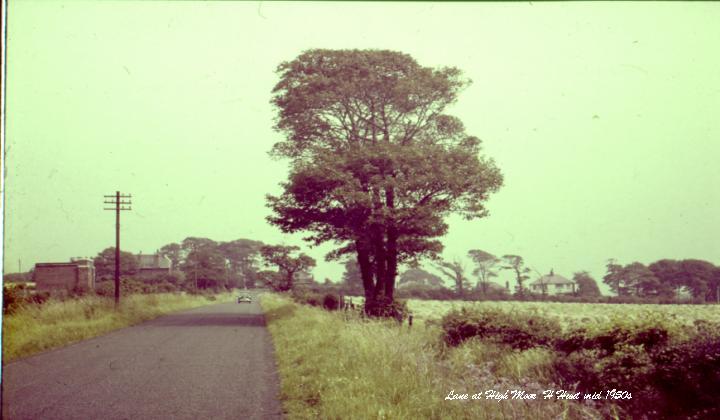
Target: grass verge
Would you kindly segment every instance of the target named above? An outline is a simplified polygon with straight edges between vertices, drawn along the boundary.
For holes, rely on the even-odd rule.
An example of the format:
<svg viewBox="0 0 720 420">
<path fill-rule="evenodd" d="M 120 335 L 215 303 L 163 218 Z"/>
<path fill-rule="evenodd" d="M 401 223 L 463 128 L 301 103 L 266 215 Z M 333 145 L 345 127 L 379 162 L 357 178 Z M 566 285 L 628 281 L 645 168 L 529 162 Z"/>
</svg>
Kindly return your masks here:
<svg viewBox="0 0 720 420">
<path fill-rule="evenodd" d="M 122 298 L 119 310 L 114 309 L 113 299 L 92 296 L 62 301 L 49 301 L 41 305 L 27 305 L 10 314 L 3 316 L 3 364 L 17 359 L 93 337 L 121 328 L 140 323 L 174 311 L 207 305 L 217 301 L 232 300 L 232 294 L 228 293 L 211 296 L 172 294 L 162 294 L 130 295 Z"/>
<path fill-rule="evenodd" d="M 289 419 L 319 418 L 330 419 L 463 419 L 530 418 L 541 419 L 574 418 L 601 418 L 600 414 L 589 406 L 569 401 L 542 400 L 542 386 L 536 382 L 543 377 L 550 357 L 536 350 L 525 352 L 501 352 L 490 344 L 471 342 L 455 348 L 446 348 L 440 339 L 440 329 L 432 325 L 400 326 L 393 321 L 370 321 L 347 317 L 343 314 L 297 304 L 282 296 L 265 294 L 261 301 L 273 339 L 281 378 L 281 401 Z M 506 400 L 485 399 L 486 392 L 493 390 L 503 392 L 514 389 L 540 393 L 535 400 L 510 399 Z M 452 389 L 455 394 L 469 394 L 468 400 L 445 400 Z M 471 399 L 472 394 L 483 394 L 481 399 Z M 493 363 L 488 363 L 487 357 L 494 357 Z"/>
</svg>

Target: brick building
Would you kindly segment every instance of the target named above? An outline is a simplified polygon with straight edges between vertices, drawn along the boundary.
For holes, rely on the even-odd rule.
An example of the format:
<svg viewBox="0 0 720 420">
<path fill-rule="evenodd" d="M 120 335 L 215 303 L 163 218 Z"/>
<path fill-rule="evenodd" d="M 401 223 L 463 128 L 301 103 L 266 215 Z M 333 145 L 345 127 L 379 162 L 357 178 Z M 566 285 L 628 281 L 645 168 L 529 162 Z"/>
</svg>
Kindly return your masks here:
<svg viewBox="0 0 720 420">
<path fill-rule="evenodd" d="M 33 275 L 33 280 L 36 284 L 36 290 L 41 291 L 57 291 L 61 290 L 70 291 L 74 289 L 83 289 L 85 290 L 94 289 L 95 285 L 95 268 L 92 260 L 88 258 L 73 258 L 70 262 L 54 263 L 36 263 Z"/>
</svg>

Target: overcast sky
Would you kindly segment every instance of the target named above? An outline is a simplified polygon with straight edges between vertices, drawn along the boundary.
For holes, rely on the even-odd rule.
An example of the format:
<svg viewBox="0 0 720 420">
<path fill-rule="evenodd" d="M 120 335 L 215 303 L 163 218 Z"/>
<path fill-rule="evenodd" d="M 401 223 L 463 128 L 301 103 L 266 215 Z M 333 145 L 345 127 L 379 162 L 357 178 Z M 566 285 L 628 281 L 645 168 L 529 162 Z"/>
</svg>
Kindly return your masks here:
<svg viewBox="0 0 720 420">
<path fill-rule="evenodd" d="M 423 66 L 458 66 L 473 82 L 451 109 L 484 144 L 484 153 L 494 158 L 505 176 L 505 186 L 489 200 L 490 217 L 470 222 L 451 217 L 449 234 L 443 239 L 446 259 L 463 258 L 469 249 L 482 249 L 497 255 L 520 254 L 534 270 L 571 276 L 575 271 L 588 270 L 600 281 L 608 258 L 649 263 L 661 258 L 698 258 L 720 264 L 720 4 L 714 3 L 431 3 L 69 2 L 10 1 L 8 19 L 7 116 L 4 271 L 28 270 L 37 262 L 65 261 L 74 256 L 93 256 L 114 243 L 114 213 L 103 210 L 103 195 L 119 190 L 133 195 L 133 210 L 122 214 L 122 249 L 149 252 L 192 235 L 223 241 L 244 238 L 304 246 L 299 236 L 284 235 L 266 222 L 265 194 L 279 192 L 289 163 L 270 159 L 267 152 L 281 136 L 272 130 L 275 111 L 269 102 L 278 64 L 312 48 L 390 49 L 410 54 Z M 340 279 L 342 265 L 321 262 L 329 247 L 305 250 L 319 261 L 315 278 Z"/>
</svg>

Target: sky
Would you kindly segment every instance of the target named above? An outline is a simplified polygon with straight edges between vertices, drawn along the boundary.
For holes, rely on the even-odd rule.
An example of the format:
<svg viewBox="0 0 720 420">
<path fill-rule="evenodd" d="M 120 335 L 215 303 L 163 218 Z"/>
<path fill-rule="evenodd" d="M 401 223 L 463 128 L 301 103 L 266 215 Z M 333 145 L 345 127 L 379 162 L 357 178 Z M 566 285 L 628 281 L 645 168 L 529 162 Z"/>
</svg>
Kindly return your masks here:
<svg viewBox="0 0 720 420">
<path fill-rule="evenodd" d="M 192 235 L 221 241 L 248 238 L 271 244 L 299 245 L 319 262 L 313 273 L 317 279 L 340 280 L 343 265 L 322 261 L 330 245 L 309 249 L 299 235 L 286 235 L 266 222 L 265 194 L 278 194 L 289 162 L 270 158 L 267 151 L 283 137 L 272 129 L 277 110 L 270 104 L 272 87 L 278 82 L 277 66 L 311 48 L 352 49 L 388 49 L 408 53 L 425 67 L 455 66 L 474 82 L 448 111 L 463 121 L 469 133 L 483 139 L 483 153 L 495 159 L 504 176 L 504 186 L 488 200 L 489 217 L 469 222 L 450 216 L 443 257 L 465 261 L 468 275 L 473 268 L 465 256 L 470 249 L 523 256 L 534 277 L 551 271 L 567 277 L 586 269 L 600 282 L 609 257 L 625 263 L 697 257 L 720 265 L 720 24 L 720 4 L 673 2 L 470 3 L 200 2 L 72 2 L 10 1 L 8 16 L 4 254 L 4 272 L 26 271 L 38 262 L 68 261 L 70 257 L 91 256 L 114 244 L 114 212 L 103 211 L 103 196 L 117 191 L 132 194 L 132 211 L 122 213 L 121 249 L 147 253 Z"/>
</svg>

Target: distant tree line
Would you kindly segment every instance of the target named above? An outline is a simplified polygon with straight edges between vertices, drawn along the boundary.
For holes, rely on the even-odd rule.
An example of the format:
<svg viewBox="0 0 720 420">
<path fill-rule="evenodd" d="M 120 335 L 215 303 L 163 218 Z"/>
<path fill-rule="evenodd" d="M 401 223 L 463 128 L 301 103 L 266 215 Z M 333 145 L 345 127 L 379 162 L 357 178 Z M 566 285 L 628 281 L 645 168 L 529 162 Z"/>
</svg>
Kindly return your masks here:
<svg viewBox="0 0 720 420">
<path fill-rule="evenodd" d="M 398 282 L 398 294 L 402 297 L 415 297 L 433 299 L 529 299 L 571 300 L 575 298 L 588 301 L 629 302 L 672 302 L 689 298 L 698 303 L 720 301 L 720 268 L 706 261 L 693 259 L 683 260 L 660 260 L 646 266 L 638 262 L 622 265 L 611 259 L 607 265 L 607 273 L 602 280 L 616 296 L 603 298 L 597 282 L 587 271 L 575 272 L 572 279 L 576 285 L 574 292 L 550 297 L 530 292 L 524 284 L 529 278 L 530 269 L 525 266 L 523 258 L 517 255 L 508 255 L 498 258 L 487 252 L 476 249 L 467 253 L 474 265 L 471 276 L 467 276 L 465 264 L 458 260 L 449 261 L 438 259 L 431 265 L 441 276 L 436 275 L 418 267 L 411 267 L 400 274 Z M 344 293 L 362 293 L 362 278 L 357 264 L 353 259 L 345 261 L 345 269 L 340 285 Z M 502 269 L 511 272 L 516 281 L 515 291 L 511 293 L 508 282 L 503 286 L 491 280 L 499 276 Z"/>
<path fill-rule="evenodd" d="M 692 259 L 678 260 L 662 259 L 647 265 L 637 262 L 624 265 L 619 264 L 614 260 L 609 260 L 607 266 L 607 274 L 602 279 L 617 296 L 628 296 L 646 298 L 674 298 L 684 293 L 689 294 L 694 300 L 702 302 L 716 302 L 720 300 L 720 268 L 707 261 Z"/>
<path fill-rule="evenodd" d="M 275 290 L 283 291 L 292 289 L 299 276 L 308 281 L 313 281 L 310 271 L 315 265 L 314 259 L 299 251 L 298 246 L 266 245 L 262 242 L 248 239 L 239 239 L 225 242 L 212 240 L 208 238 L 189 237 L 180 242 L 166 244 L 157 251 L 158 255 L 167 257 L 172 263 L 173 271 L 169 274 L 156 276 L 145 281 L 167 282 L 190 289 L 251 288 L 267 286 Z M 111 247 L 100 252 L 94 259 L 97 279 L 101 281 L 114 278 L 115 249 Z M 138 274 L 140 266 L 137 256 L 129 252 L 120 251 L 120 272 L 122 277 L 131 278 Z"/>
<path fill-rule="evenodd" d="M 160 256 L 166 256 L 172 263 L 173 271 L 167 275 L 160 275 L 156 280 L 169 282 L 179 286 L 198 289 L 209 289 L 245 287 L 255 287 L 260 266 L 260 249 L 265 245 L 261 242 L 248 239 L 240 239 L 224 242 L 219 242 L 207 238 L 189 237 L 180 242 L 166 244 L 157 251 Z M 114 278 L 115 250 L 113 246 L 100 252 L 94 259 L 97 279 L 100 281 Z M 132 278 L 138 274 L 140 264 L 136 256 L 129 252 L 120 251 L 120 276 Z"/>
</svg>

